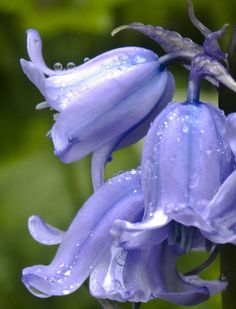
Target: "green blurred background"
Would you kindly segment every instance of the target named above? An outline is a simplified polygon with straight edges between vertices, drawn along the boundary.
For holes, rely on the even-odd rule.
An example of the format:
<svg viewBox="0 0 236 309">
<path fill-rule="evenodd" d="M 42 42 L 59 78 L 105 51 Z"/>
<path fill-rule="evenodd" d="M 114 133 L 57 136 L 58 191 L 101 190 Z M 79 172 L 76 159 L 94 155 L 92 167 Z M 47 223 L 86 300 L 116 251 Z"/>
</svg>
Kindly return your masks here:
<svg viewBox="0 0 236 309">
<path fill-rule="evenodd" d="M 36 28 L 43 38 L 43 50 L 46 63 L 52 67 L 55 62 L 60 62 L 65 66 L 70 60 L 80 65 L 85 57 L 91 57 L 113 48 L 129 45 L 143 46 L 162 54 L 161 50 L 155 42 L 141 34 L 131 31 L 124 31 L 114 37 L 110 37 L 111 30 L 120 25 L 138 21 L 148 24 L 159 25 L 192 38 L 198 43 L 202 43 L 202 35 L 191 25 L 187 15 L 187 5 L 185 0 L 38 0 L 14 0 L 16 1 L 0 0 L 0 89 L 1 101 L 0 124 L 1 145 L 0 158 L 0 266 L 0 308 L 5 309 L 11 308 L 18 309 L 44 308 L 71 309 L 100 308 L 97 303 L 83 287 L 72 295 L 45 299 L 37 299 L 26 290 L 20 280 L 22 268 L 28 265 L 49 263 L 55 253 L 56 247 L 45 247 L 32 240 L 27 231 L 27 218 L 33 214 L 40 214 L 48 222 L 58 227 L 66 229 L 80 206 L 92 192 L 90 173 L 90 158 L 86 158 L 77 163 L 65 165 L 54 156 L 52 144 L 46 136 L 53 122 L 51 112 L 47 110 L 35 111 L 35 105 L 44 100 L 36 88 L 22 72 L 19 63 L 21 57 L 28 58 L 26 48 L 26 28 Z M 195 0 L 194 4 L 197 15 L 203 23 L 213 30 L 220 28 L 226 22 L 232 25 L 236 22 L 236 0 Z M 137 166 L 140 158 L 141 144 L 115 154 L 113 162 L 108 165 L 107 176 Z M 178 90 L 175 96 L 176 100 L 184 99 L 188 73 L 181 68 L 174 66 L 170 68 L 176 73 Z M 189 270 L 207 256 L 193 254 L 180 262 L 180 269 Z M 211 86 L 203 84 L 202 99 L 217 102 L 217 94 Z M 183 308 L 158 300 L 142 306 L 142 308 Z M 220 308 L 220 297 L 218 296 L 195 308 Z M 203 275 L 207 278 L 215 278 L 219 275 L 217 262 Z M 226 47 L 231 27 L 221 44 Z M 131 307 L 125 304 L 122 308 Z"/>
</svg>

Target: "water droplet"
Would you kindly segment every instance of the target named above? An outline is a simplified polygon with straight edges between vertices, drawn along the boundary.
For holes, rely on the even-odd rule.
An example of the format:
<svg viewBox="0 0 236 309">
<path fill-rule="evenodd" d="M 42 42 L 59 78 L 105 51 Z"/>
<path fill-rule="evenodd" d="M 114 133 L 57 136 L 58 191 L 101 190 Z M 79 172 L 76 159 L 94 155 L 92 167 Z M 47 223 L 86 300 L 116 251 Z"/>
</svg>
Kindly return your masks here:
<svg viewBox="0 0 236 309">
<path fill-rule="evenodd" d="M 67 69 L 72 69 L 76 67 L 74 66 L 76 66 L 74 62 L 71 62 L 67 63 Z"/>
<path fill-rule="evenodd" d="M 85 57 L 83 61 L 84 61 L 84 63 L 89 61 L 91 59 L 89 57 Z"/>
<path fill-rule="evenodd" d="M 207 150 L 206 153 L 208 155 L 210 155 L 212 151 L 211 150 Z"/>
<path fill-rule="evenodd" d="M 71 272 L 71 270 L 67 270 L 64 274 L 66 276 L 70 276 Z"/>
<path fill-rule="evenodd" d="M 91 239 L 94 235 L 94 232 L 90 232 L 89 238 L 90 237 Z"/>
<path fill-rule="evenodd" d="M 57 71 L 61 71 L 63 69 L 63 65 L 59 62 L 56 62 L 53 66 L 54 70 Z"/>
<path fill-rule="evenodd" d="M 134 169 L 132 169 L 131 172 L 132 175 L 134 175 L 138 172 Z"/>
<path fill-rule="evenodd" d="M 51 277 L 50 276 L 49 281 L 50 283 L 54 283 L 55 282 L 55 278 Z"/>
<path fill-rule="evenodd" d="M 64 290 L 62 291 L 64 295 L 67 295 L 71 293 L 71 291 L 69 290 Z"/>
<path fill-rule="evenodd" d="M 199 176 L 197 172 L 196 172 L 192 174 L 190 178 L 189 188 L 190 187 L 192 189 L 197 187 L 199 183 Z"/>
<path fill-rule="evenodd" d="M 93 266 L 89 266 L 89 269 L 92 270 L 93 268 Z"/>
<path fill-rule="evenodd" d="M 125 180 L 130 180 L 131 178 L 131 176 L 127 175 L 126 177 L 125 175 Z"/>
<path fill-rule="evenodd" d="M 135 64 L 140 64 L 146 62 L 146 59 L 143 57 L 139 55 L 135 56 L 134 60 L 133 60 Z"/>
<path fill-rule="evenodd" d="M 189 126 L 185 123 L 184 122 L 182 129 L 183 134 L 184 133 L 188 133 L 189 129 Z"/>
</svg>

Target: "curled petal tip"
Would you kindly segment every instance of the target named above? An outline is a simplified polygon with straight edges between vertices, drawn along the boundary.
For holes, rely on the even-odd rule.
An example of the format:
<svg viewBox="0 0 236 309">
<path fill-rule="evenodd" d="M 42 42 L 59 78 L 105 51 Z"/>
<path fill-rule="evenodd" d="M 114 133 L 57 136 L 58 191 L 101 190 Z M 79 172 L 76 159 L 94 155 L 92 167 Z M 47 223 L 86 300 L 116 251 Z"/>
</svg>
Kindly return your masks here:
<svg viewBox="0 0 236 309">
<path fill-rule="evenodd" d="M 130 27 L 127 25 L 123 25 L 121 26 L 120 26 L 116 28 L 113 30 L 112 29 L 111 36 L 114 36 L 119 32 L 128 28 Z"/>
<path fill-rule="evenodd" d="M 45 245 L 53 245 L 58 244 L 62 241 L 64 236 L 64 232 L 44 222 L 40 216 L 36 215 L 30 217 L 28 221 L 28 225 L 29 231 L 32 237 L 37 241 Z"/>
</svg>

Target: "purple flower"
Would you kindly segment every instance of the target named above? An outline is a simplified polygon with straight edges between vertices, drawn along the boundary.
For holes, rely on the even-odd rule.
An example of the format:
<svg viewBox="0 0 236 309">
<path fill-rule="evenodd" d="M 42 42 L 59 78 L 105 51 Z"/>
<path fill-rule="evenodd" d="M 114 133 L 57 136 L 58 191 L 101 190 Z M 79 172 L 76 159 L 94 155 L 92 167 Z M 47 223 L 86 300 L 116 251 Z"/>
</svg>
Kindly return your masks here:
<svg viewBox="0 0 236 309">
<path fill-rule="evenodd" d="M 65 70 L 52 70 L 47 67 L 42 57 L 42 43 L 38 32 L 34 30 L 27 30 L 27 49 L 31 61 L 21 60 L 21 65 L 26 75 L 38 88 L 47 101 L 42 106 L 47 106 L 59 112 L 56 117 L 56 121 L 51 130 L 51 135 L 54 145 L 56 155 L 63 161 L 68 163 L 79 159 L 90 153 L 98 151 L 93 164 L 95 170 L 101 170 L 113 150 L 134 143 L 145 135 L 151 122 L 172 97 L 174 88 L 174 83 L 171 74 L 160 66 L 158 56 L 152 51 L 137 47 L 126 47 L 109 51 L 77 67 Z"/>
<path fill-rule="evenodd" d="M 67 232 L 63 232 L 43 222 L 39 216 L 32 216 L 29 220 L 29 227 L 31 235 L 39 242 L 48 245 L 60 243 L 59 249 L 50 265 L 37 265 L 23 269 L 22 281 L 33 295 L 43 298 L 56 295 L 65 295 L 71 293 L 80 287 L 86 279 L 90 276 L 90 291 L 93 296 L 100 298 L 106 298 L 124 302 L 128 301 L 135 302 L 146 302 L 154 298 L 161 298 L 178 304 L 193 305 L 208 299 L 210 295 L 217 293 L 226 287 L 227 283 L 218 280 L 214 281 L 205 281 L 196 276 L 184 276 L 176 270 L 176 260 L 179 255 L 173 251 L 167 242 L 169 227 L 163 228 L 162 232 L 155 230 L 150 237 L 148 242 L 144 242 L 142 247 L 130 249 L 123 249 L 113 237 L 110 231 L 115 220 L 128 220 L 132 222 L 139 222 L 143 216 L 144 204 L 141 186 L 140 170 L 132 170 L 110 180 L 102 187 L 94 193 L 79 211 L 70 226 Z M 202 236 L 196 234 L 191 248 L 202 248 L 204 240 Z"/>
<path fill-rule="evenodd" d="M 157 118 L 151 127 L 146 138 L 142 158 L 142 186 L 144 195 L 145 211 L 144 217 L 140 223 L 132 223 L 125 221 L 116 221 L 113 232 L 123 245 L 127 248 L 138 247 L 139 239 L 142 246 L 142 237 L 148 239 L 152 232 L 175 222 L 180 223 L 184 226 L 197 228 L 205 238 L 216 244 L 232 243 L 236 245 L 236 210 L 235 206 L 236 198 L 235 188 L 236 184 L 235 158 L 236 142 L 236 114 L 232 114 L 227 117 L 218 108 L 199 102 L 187 102 L 169 105 Z M 178 241 L 183 249 L 187 249 L 188 235 L 184 232 Z M 177 233 L 174 237 L 176 242 L 178 237 Z"/>
</svg>

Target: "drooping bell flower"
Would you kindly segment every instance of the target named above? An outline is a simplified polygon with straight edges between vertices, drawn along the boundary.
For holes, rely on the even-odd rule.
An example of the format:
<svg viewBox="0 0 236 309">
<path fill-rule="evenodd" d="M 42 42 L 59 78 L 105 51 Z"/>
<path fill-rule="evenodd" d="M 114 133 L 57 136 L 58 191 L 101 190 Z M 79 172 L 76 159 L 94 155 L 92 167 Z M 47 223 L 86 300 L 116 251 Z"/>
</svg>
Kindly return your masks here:
<svg viewBox="0 0 236 309">
<path fill-rule="evenodd" d="M 143 48 L 135 47 L 126 47 L 112 50 L 94 58 L 77 67 L 60 70 L 51 70 L 45 64 L 42 55 L 42 43 L 38 32 L 34 30 L 27 30 L 27 49 L 31 61 L 21 60 L 21 65 L 26 75 L 38 88 L 47 101 L 39 106 L 39 108 L 47 106 L 57 111 L 56 121 L 51 130 L 51 135 L 56 153 L 62 161 L 70 163 L 98 150 L 99 154 L 95 157 L 94 165 L 97 171 L 101 169 L 113 150 L 135 142 L 145 135 L 151 122 L 172 97 L 174 89 L 174 82 L 171 74 L 160 65 L 158 57 L 154 52 Z"/>
<path fill-rule="evenodd" d="M 140 170 L 133 170 L 115 177 L 94 193 L 79 211 L 66 233 L 47 224 L 38 216 L 32 216 L 29 220 L 29 227 L 31 235 L 39 242 L 47 245 L 60 244 L 57 252 L 52 262 L 48 265 L 37 265 L 23 269 L 22 281 L 32 294 L 42 298 L 70 294 L 80 287 L 86 279 L 90 276 L 90 292 L 94 297 L 116 300 L 123 302 L 129 301 L 134 302 L 146 302 L 154 298 L 161 298 L 178 304 L 191 305 L 197 304 L 208 299 L 210 295 L 217 293 L 225 288 L 227 283 L 219 280 L 213 281 L 205 281 L 196 276 L 184 276 L 176 270 L 176 260 L 179 255 L 173 252 L 166 241 L 169 231 L 168 227 L 163 229 L 161 233 L 153 233 L 151 247 L 149 242 L 146 247 L 129 250 L 125 250 L 114 240 L 110 231 L 115 220 L 128 220 L 132 222 L 139 222 L 143 215 L 144 205 L 141 184 Z M 202 247 L 203 237 L 199 235 L 195 235 L 192 248 Z"/>
<path fill-rule="evenodd" d="M 222 111 L 211 105 L 199 101 L 200 78 L 204 75 L 208 75 L 217 79 L 236 92 L 236 83 L 221 64 L 214 58 L 203 55 L 195 57 L 193 61 L 190 75 L 187 102 L 171 104 L 161 112 L 154 122 L 149 131 L 146 138 L 142 156 L 142 187 L 144 195 L 145 213 L 142 222 L 133 224 L 123 221 L 116 221 L 113 231 L 124 247 L 132 248 L 132 242 L 137 248 L 139 240 L 143 238 L 148 239 L 148 235 L 170 224 L 176 225 L 169 244 L 178 243 L 183 250 L 187 250 L 191 243 L 191 239 L 196 227 L 206 239 L 216 244 L 232 243 L 236 245 L 236 210 L 235 206 L 236 196 L 235 148 L 236 128 L 234 121 L 236 117 L 234 114 L 226 117 Z"/>
</svg>

